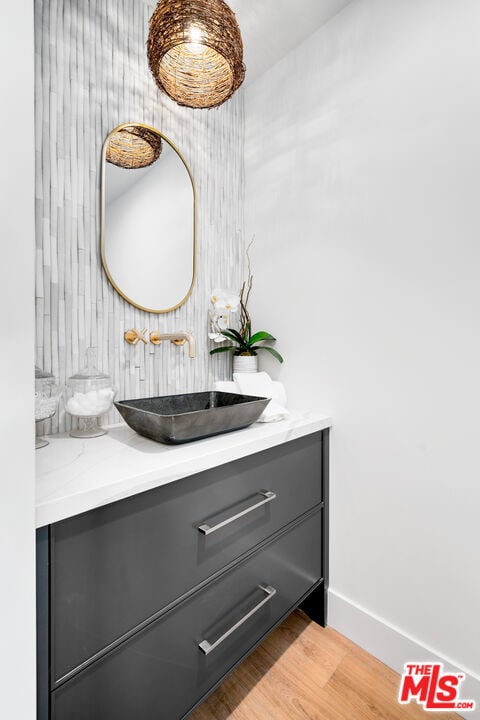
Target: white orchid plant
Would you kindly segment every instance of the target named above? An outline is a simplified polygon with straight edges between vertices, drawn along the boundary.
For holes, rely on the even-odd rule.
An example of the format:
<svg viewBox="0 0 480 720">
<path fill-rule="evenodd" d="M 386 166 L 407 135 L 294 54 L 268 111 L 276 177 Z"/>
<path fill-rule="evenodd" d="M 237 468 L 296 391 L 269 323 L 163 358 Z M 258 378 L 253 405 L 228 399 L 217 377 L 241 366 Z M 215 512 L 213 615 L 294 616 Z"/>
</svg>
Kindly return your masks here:
<svg viewBox="0 0 480 720">
<path fill-rule="evenodd" d="M 211 300 L 212 306 L 210 310 L 210 326 L 212 331 L 207 336 L 216 343 L 224 342 L 226 338 L 223 334 L 233 323 L 233 319 L 231 316 L 237 312 L 240 303 L 240 299 L 239 295 L 228 289 L 217 288 L 212 291 Z"/>
<path fill-rule="evenodd" d="M 261 331 L 251 334 L 251 321 L 247 306 L 253 282 L 249 252 L 250 244 L 247 249 L 248 267 L 248 279 L 243 284 L 239 295 L 231 291 L 218 288 L 213 291 L 211 297 L 212 307 L 210 314 L 211 331 L 208 337 L 216 343 L 223 343 L 227 339 L 231 341 L 230 345 L 215 348 L 210 351 L 210 355 L 227 352 L 231 352 L 235 355 L 256 356 L 259 350 L 265 350 L 275 357 L 279 362 L 283 362 L 282 356 L 273 348 L 262 343 L 274 342 L 276 338 L 266 331 Z M 232 317 L 237 312 L 240 307 L 239 330 L 232 328 Z"/>
</svg>

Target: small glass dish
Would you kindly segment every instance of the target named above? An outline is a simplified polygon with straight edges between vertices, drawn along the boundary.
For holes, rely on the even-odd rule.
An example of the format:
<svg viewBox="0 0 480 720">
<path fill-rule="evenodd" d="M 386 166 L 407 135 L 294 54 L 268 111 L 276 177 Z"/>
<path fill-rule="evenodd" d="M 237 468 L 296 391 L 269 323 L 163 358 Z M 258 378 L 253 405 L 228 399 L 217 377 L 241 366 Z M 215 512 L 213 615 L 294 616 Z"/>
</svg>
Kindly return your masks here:
<svg viewBox="0 0 480 720">
<path fill-rule="evenodd" d="M 72 427 L 70 433 L 71 437 L 86 438 L 100 437 L 108 432 L 98 424 L 100 417 L 109 412 L 112 406 L 116 391 L 109 376 L 99 371 L 96 366 L 97 361 L 95 348 L 88 348 L 86 354 L 87 366 L 67 380 L 67 400 L 65 409 L 75 420 L 76 427 Z"/>
<path fill-rule="evenodd" d="M 35 409 L 36 441 L 35 448 L 38 449 L 46 446 L 50 443 L 44 438 L 40 437 L 40 423 L 53 417 L 57 411 L 61 394 L 61 390 L 60 386 L 56 384 L 54 376 L 50 373 L 43 370 L 36 366 L 35 369 Z"/>
</svg>

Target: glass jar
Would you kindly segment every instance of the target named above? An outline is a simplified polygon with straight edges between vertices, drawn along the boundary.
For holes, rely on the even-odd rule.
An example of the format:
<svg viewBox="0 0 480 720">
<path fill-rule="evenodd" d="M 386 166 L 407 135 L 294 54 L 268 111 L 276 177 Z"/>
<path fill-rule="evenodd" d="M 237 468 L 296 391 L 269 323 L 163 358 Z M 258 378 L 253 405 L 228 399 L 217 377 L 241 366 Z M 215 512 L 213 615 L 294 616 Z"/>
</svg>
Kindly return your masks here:
<svg viewBox="0 0 480 720">
<path fill-rule="evenodd" d="M 38 449 L 44 447 L 49 444 L 45 438 L 39 437 L 40 431 L 39 423 L 44 421 L 53 417 L 57 411 L 60 397 L 61 389 L 56 383 L 54 376 L 50 373 L 35 366 L 35 411 L 36 433 L 36 441 L 35 448 Z"/>
<path fill-rule="evenodd" d="M 110 377 L 97 369 L 97 352 L 95 348 L 88 348 L 86 354 L 86 367 L 76 374 L 67 379 L 67 394 L 66 411 L 75 419 L 72 423 L 72 429 L 69 434 L 73 437 L 88 438 L 96 437 L 106 434 L 106 430 L 99 425 L 99 418 L 110 411 L 116 392 Z"/>
</svg>

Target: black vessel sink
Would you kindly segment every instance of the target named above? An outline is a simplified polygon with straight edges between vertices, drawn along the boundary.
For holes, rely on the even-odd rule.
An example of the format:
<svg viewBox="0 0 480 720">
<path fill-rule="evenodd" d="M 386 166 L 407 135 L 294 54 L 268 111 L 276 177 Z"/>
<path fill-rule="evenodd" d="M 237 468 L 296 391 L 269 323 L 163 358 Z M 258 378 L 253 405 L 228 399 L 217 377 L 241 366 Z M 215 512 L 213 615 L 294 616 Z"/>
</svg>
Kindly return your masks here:
<svg viewBox="0 0 480 720">
<path fill-rule="evenodd" d="M 114 403 L 126 423 L 139 434 L 158 442 L 174 444 L 187 442 L 243 428 L 256 421 L 270 400 L 266 398 L 246 395 L 212 391 L 119 401 Z"/>
</svg>

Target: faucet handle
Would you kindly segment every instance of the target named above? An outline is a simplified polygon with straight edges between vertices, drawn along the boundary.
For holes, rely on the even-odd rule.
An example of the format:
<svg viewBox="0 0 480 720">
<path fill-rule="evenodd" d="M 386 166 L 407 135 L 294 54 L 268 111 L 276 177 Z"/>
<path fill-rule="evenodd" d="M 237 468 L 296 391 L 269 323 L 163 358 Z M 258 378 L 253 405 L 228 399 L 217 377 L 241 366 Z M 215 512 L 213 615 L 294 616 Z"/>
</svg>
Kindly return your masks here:
<svg viewBox="0 0 480 720">
<path fill-rule="evenodd" d="M 139 332 L 135 329 L 130 329 L 124 333 L 124 338 L 126 342 L 132 345 L 136 345 L 140 341 L 144 342 L 145 345 L 149 342 L 145 336 L 146 331 L 147 333 L 147 328 L 145 328 Z"/>
<path fill-rule="evenodd" d="M 150 333 L 150 342 L 155 345 L 159 345 L 162 341 L 161 335 L 159 331 L 154 331 Z"/>
<path fill-rule="evenodd" d="M 180 337 L 177 339 L 172 339 L 171 342 L 177 346 L 182 346 L 188 341 L 186 340 L 190 341 L 193 340 L 193 333 L 191 330 L 187 332 L 183 331 L 182 331 L 186 336 L 184 337 Z M 191 336 L 190 339 L 187 336 Z"/>
</svg>

